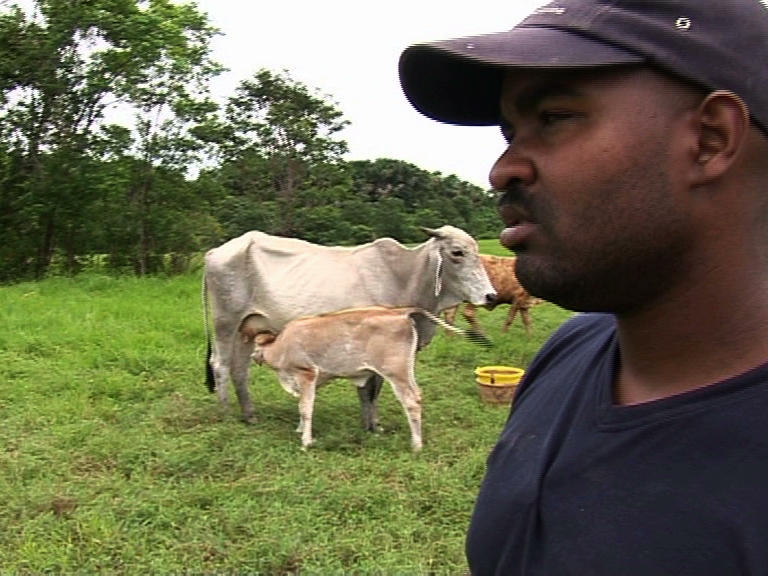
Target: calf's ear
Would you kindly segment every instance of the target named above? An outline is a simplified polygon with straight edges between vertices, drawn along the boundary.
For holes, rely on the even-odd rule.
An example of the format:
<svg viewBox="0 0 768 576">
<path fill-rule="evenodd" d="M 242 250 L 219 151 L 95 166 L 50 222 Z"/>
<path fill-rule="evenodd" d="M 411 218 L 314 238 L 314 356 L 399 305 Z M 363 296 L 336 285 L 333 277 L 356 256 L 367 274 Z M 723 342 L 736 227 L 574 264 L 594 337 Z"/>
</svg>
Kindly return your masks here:
<svg viewBox="0 0 768 576">
<path fill-rule="evenodd" d="M 276 335 L 270 332 L 260 332 L 255 335 L 254 340 L 256 344 L 260 346 L 263 345 L 268 344 L 272 342 L 276 339 Z"/>
</svg>

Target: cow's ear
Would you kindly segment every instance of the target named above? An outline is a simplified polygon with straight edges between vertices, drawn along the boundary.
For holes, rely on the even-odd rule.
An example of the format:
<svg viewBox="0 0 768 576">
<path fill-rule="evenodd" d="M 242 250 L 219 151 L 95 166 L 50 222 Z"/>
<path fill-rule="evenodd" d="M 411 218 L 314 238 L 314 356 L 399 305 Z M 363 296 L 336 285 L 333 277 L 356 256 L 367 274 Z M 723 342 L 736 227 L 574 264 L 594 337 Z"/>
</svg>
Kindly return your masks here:
<svg viewBox="0 0 768 576">
<path fill-rule="evenodd" d="M 444 237 L 442 236 L 444 236 L 440 230 L 432 229 L 427 227 L 421 226 L 419 227 L 428 235 L 439 239 Z"/>
</svg>

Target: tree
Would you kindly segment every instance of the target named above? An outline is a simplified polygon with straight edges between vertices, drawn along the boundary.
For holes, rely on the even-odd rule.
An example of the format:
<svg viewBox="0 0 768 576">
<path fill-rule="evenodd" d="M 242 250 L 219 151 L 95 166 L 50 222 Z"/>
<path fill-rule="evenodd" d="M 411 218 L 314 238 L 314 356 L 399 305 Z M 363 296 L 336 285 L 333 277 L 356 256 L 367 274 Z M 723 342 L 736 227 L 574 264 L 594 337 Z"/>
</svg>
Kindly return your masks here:
<svg viewBox="0 0 768 576">
<path fill-rule="evenodd" d="M 34 11 L 29 17 L 16 5 L 0 16 L 0 91 L 0 138 L 19 159 L 20 180 L 12 198 L 17 207 L 14 225 L 26 229 L 38 246 L 27 265 L 37 277 L 45 273 L 57 248 L 72 254 L 80 248 L 75 242 L 89 223 L 81 217 L 96 199 L 100 188 L 88 178 L 98 160 L 91 151 L 99 146 L 99 129 L 109 106 L 120 104 L 148 112 L 160 105 L 181 101 L 221 68 L 209 59 L 209 41 L 216 31 L 192 5 L 177 5 L 167 0 L 35 0 Z"/>
<path fill-rule="evenodd" d="M 249 158 L 264 161 L 270 178 L 269 191 L 279 213 L 279 227 L 275 232 L 284 235 L 293 235 L 296 231 L 295 215 L 300 194 L 316 170 L 328 171 L 330 166 L 340 167 L 342 156 L 348 151 L 346 142 L 337 138 L 338 133 L 348 124 L 337 107 L 324 96 L 291 78 L 288 72 L 277 73 L 262 68 L 252 78 L 242 81 L 226 105 L 225 125 L 220 133 L 227 136 L 221 139 L 222 155 L 228 164 L 238 166 L 245 172 L 249 164 L 242 161 Z M 255 190 L 255 194 L 262 194 L 265 190 Z"/>
<path fill-rule="evenodd" d="M 388 197 L 393 197 L 401 199 L 408 210 L 412 210 L 426 200 L 432 199 L 435 194 L 435 183 L 430 173 L 410 163 L 400 160 L 384 158 L 373 160 L 350 161 L 355 188 L 370 201 L 375 202 Z"/>
<path fill-rule="evenodd" d="M 377 234 L 405 234 L 401 240 L 410 239 L 418 235 L 418 226 L 436 227 L 446 223 L 463 228 L 475 236 L 485 236 L 496 233 L 495 228 L 497 219 L 493 194 L 458 178 L 454 175 L 444 176 L 439 172 L 431 173 L 405 161 L 392 159 L 349 161 L 348 167 L 358 198 L 377 206 Z M 406 219 L 400 223 L 392 221 L 392 213 L 401 210 L 400 218 Z"/>
</svg>

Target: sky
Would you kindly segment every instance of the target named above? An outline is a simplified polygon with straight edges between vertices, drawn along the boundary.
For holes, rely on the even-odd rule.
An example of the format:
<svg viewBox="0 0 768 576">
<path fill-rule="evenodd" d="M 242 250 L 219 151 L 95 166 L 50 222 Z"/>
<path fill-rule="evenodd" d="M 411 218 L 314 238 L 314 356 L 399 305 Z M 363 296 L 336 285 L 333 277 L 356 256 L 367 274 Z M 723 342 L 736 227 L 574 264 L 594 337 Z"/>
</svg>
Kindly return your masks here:
<svg viewBox="0 0 768 576">
<path fill-rule="evenodd" d="M 451 174 L 484 188 L 488 188 L 488 173 L 492 164 L 503 150 L 503 141 L 497 128 L 449 126 L 427 119 L 412 108 L 402 93 L 397 72 L 398 59 L 403 49 L 412 43 L 506 30 L 512 27 L 546 0 L 386 0 L 379 2 L 358 0 L 196 0 L 198 7 L 223 34 L 212 40 L 213 58 L 230 70 L 213 81 L 213 95 L 220 99 L 232 95 L 237 85 L 261 68 L 277 71 L 287 70 L 292 78 L 327 96 L 352 124 L 339 134 L 349 144 L 348 160 L 390 158 L 407 161 L 431 172 L 438 171 L 447 176 Z"/>
</svg>

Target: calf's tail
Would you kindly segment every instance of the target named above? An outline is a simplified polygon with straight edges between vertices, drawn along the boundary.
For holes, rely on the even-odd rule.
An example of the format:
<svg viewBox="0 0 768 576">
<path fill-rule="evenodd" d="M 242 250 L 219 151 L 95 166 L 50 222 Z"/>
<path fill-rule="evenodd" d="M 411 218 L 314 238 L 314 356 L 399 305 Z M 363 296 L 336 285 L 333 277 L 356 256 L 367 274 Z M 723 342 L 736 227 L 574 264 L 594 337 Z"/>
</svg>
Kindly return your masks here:
<svg viewBox="0 0 768 576">
<path fill-rule="evenodd" d="M 429 320 L 445 329 L 461 335 L 476 344 L 486 347 L 492 347 L 492 342 L 485 335 L 473 329 L 463 329 L 447 323 L 437 316 L 423 309 L 415 309 L 414 312 L 422 315 Z"/>
</svg>

